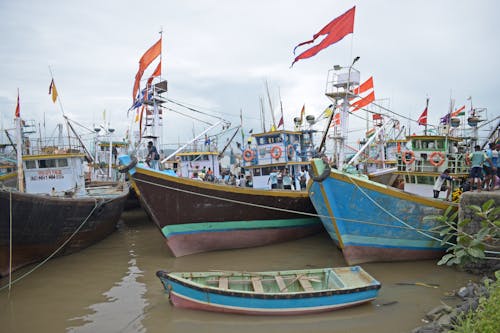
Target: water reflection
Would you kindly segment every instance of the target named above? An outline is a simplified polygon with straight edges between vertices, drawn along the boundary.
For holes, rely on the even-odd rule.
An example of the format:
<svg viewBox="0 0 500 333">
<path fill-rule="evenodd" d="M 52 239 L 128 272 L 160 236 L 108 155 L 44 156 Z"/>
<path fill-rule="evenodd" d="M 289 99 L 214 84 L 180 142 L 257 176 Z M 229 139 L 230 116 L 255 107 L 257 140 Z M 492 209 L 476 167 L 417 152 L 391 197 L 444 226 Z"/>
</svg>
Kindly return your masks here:
<svg viewBox="0 0 500 333">
<path fill-rule="evenodd" d="M 147 290 L 146 284 L 139 282 L 137 279 L 143 276 L 142 272 L 137 265 L 136 255 L 132 249 L 128 252 L 132 258 L 128 262 L 129 265 L 127 275 L 123 277 L 121 281 L 114 286 L 108 291 L 102 294 L 107 298 L 106 302 L 94 304 L 88 307 L 92 314 L 70 319 L 70 321 L 82 321 L 86 323 L 78 327 L 69 327 L 67 331 L 72 333 L 99 332 L 137 332 L 142 333 L 147 331 L 142 324 L 145 312 L 144 311 L 148 304 L 144 296 Z"/>
</svg>

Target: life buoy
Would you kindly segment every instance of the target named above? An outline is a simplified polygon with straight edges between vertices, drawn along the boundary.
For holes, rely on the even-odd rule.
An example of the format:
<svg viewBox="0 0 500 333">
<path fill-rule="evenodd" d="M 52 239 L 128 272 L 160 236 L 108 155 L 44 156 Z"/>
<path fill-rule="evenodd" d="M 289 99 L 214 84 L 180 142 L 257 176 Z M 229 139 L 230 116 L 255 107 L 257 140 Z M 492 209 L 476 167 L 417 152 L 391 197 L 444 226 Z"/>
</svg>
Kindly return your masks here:
<svg viewBox="0 0 500 333">
<path fill-rule="evenodd" d="M 273 146 L 270 151 L 271 157 L 276 158 L 274 159 L 279 159 L 282 155 L 282 151 L 281 147 L 277 146 Z"/>
<path fill-rule="evenodd" d="M 287 155 L 289 159 L 292 159 L 294 157 L 295 151 L 294 146 L 291 144 L 287 146 Z"/>
<path fill-rule="evenodd" d="M 437 166 L 437 167 L 441 166 L 444 162 L 445 160 L 445 156 L 442 152 L 434 151 L 429 156 L 429 161 L 433 166 Z M 438 160 L 435 160 L 435 157 L 438 157 Z"/>
<path fill-rule="evenodd" d="M 254 151 L 248 148 L 243 152 L 243 159 L 247 162 L 249 162 L 253 160 L 255 156 Z"/>
<path fill-rule="evenodd" d="M 415 160 L 415 155 L 413 151 L 404 151 L 402 155 L 402 161 L 406 164 L 412 164 Z M 407 157 L 409 154 L 410 158 Z"/>
</svg>

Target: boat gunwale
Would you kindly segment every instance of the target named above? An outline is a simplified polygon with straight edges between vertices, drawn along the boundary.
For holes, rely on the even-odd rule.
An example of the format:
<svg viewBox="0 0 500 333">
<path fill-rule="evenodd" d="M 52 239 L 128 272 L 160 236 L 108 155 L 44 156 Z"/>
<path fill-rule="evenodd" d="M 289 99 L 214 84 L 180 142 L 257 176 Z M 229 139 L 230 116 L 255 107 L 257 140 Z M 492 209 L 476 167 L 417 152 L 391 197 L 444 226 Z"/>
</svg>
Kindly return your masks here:
<svg viewBox="0 0 500 333">
<path fill-rule="evenodd" d="M 196 188 L 202 188 L 207 190 L 225 193 L 235 193 L 243 195 L 260 196 L 281 197 L 304 198 L 308 198 L 308 193 L 305 191 L 296 191 L 273 189 L 266 190 L 233 186 L 224 184 L 219 184 L 186 178 L 173 176 L 166 174 L 157 171 L 139 167 L 135 167 L 136 171 L 131 178 L 135 181 L 145 181 L 145 179 L 141 179 L 136 176 L 136 174 L 144 175 L 150 177 L 162 179 L 162 180 Z M 155 184 L 160 186 L 162 184 Z"/>
<path fill-rule="evenodd" d="M 379 290 L 381 287 L 381 283 L 370 275 L 365 271 L 361 269 L 361 273 L 371 278 L 372 279 L 371 283 L 361 287 L 355 287 L 351 288 L 322 290 L 291 292 L 266 292 L 244 291 L 236 291 L 228 289 L 223 289 L 216 287 L 206 286 L 184 278 L 180 278 L 171 274 L 180 273 L 178 272 L 173 272 L 159 271 L 155 274 L 162 280 L 168 280 L 172 282 L 177 283 L 187 288 L 203 292 L 235 297 L 266 299 L 298 299 L 316 297 L 324 297 L 336 295 L 352 294 L 372 290 Z M 296 271 L 297 275 L 301 271 Z M 258 272 L 253 273 L 258 275 Z M 171 288 L 169 291 L 173 291 Z"/>
</svg>

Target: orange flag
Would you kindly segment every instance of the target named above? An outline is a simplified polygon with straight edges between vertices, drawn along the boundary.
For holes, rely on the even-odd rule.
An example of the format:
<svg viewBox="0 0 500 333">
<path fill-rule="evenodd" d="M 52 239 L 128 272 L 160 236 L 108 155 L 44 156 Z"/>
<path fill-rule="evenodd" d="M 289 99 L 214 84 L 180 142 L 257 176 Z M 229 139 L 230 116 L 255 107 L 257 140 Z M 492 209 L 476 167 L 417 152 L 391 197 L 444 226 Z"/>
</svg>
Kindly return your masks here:
<svg viewBox="0 0 500 333">
<path fill-rule="evenodd" d="M 351 104 L 355 108 L 351 111 L 353 112 L 358 110 L 368 105 L 374 101 L 375 101 L 375 98 L 374 91 L 373 91 L 365 97 Z"/>
<path fill-rule="evenodd" d="M 371 77 L 359 86 L 353 90 L 353 94 L 356 95 L 358 95 L 364 92 L 374 88 L 373 81 L 373 77 Z"/>
<path fill-rule="evenodd" d="M 139 62 L 139 68 L 136 74 L 135 79 L 133 90 L 133 101 L 135 101 L 139 87 L 140 81 L 145 70 L 161 53 L 161 45 L 162 37 L 157 42 L 144 53 Z"/>
</svg>

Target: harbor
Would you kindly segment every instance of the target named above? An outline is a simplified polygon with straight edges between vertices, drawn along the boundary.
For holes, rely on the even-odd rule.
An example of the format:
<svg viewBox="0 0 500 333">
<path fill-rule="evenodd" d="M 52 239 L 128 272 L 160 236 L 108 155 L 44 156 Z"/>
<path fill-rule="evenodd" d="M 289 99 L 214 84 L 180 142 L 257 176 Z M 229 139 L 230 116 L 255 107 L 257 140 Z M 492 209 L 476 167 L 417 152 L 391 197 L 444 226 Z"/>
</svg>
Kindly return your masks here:
<svg viewBox="0 0 500 333">
<path fill-rule="evenodd" d="M 57 332 L 155 332 L 159 331 L 184 332 L 234 332 L 235 328 L 242 332 L 254 332 L 258 329 L 268 332 L 331 332 L 360 332 L 368 329 L 373 333 L 408 332 L 423 324 L 424 314 L 443 302 L 452 306 L 459 300 L 451 294 L 470 280 L 476 281 L 479 277 L 445 266 L 437 266 L 435 260 L 364 264 L 363 268 L 383 284 L 376 301 L 348 309 L 325 313 L 290 317 L 249 316 L 198 311 L 172 307 L 157 275 L 156 270 L 179 271 L 203 271 L 214 270 L 257 271 L 283 269 L 300 269 L 326 267 L 341 267 L 346 265 L 341 254 L 325 232 L 298 240 L 256 248 L 210 252 L 177 258 L 169 255 L 162 237 L 142 210 L 125 211 L 117 231 L 104 240 L 80 252 L 51 260 L 15 284 L 10 291 L 6 288 L 7 278 L 1 281 L 4 288 L 0 293 L 0 321 L 5 332 L 28 332 L 38 330 Z M 14 279 L 23 276 L 31 267 L 15 272 Z"/>
</svg>

